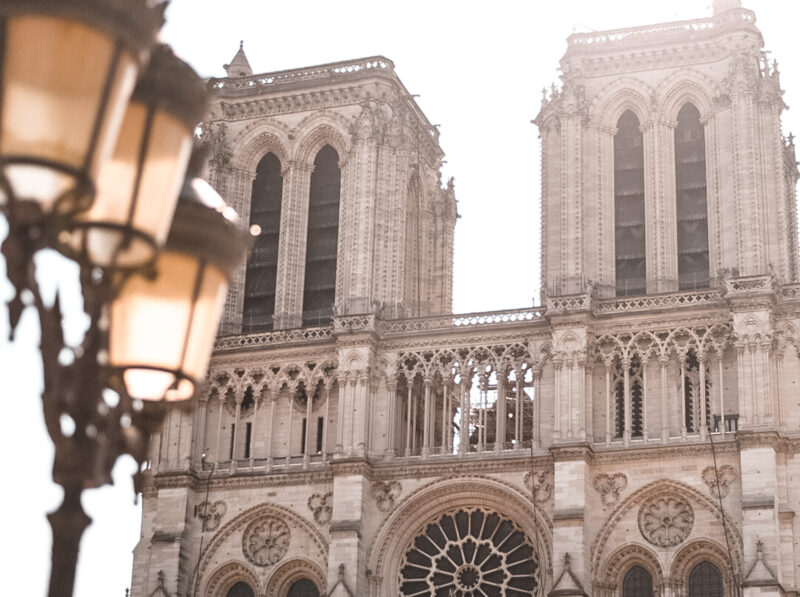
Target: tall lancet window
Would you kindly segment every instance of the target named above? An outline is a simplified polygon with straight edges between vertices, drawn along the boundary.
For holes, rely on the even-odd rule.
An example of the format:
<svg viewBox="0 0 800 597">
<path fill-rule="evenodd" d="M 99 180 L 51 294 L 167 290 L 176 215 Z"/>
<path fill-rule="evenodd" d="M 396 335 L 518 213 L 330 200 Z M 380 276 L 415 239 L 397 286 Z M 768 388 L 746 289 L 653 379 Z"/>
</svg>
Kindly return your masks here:
<svg viewBox="0 0 800 597">
<path fill-rule="evenodd" d="M 408 316 L 420 316 L 421 273 L 420 260 L 420 231 L 419 226 L 420 220 L 419 216 L 420 208 L 420 185 L 416 175 L 411 178 L 408 186 L 406 206 L 406 219 L 405 234 L 406 238 L 405 249 L 405 292 L 406 306 L 412 309 Z"/>
<path fill-rule="evenodd" d="M 678 267 L 679 289 L 684 290 L 709 287 L 709 269 L 706 172 L 704 131 L 699 112 L 693 104 L 687 102 L 678 113 L 678 122 L 675 135 L 676 191 Z"/>
<path fill-rule="evenodd" d="M 630 111 L 625 111 L 619 119 L 617 125 L 617 132 L 614 138 L 614 171 L 616 296 L 638 295 L 646 293 L 646 258 L 643 139 L 638 118 Z"/>
<path fill-rule="evenodd" d="M 326 145 L 320 150 L 315 159 L 313 172 L 311 176 L 309 206 L 302 321 L 304 327 L 328 324 L 332 318 L 335 296 L 339 217 L 340 183 L 339 155 L 333 147 Z"/>
<path fill-rule="evenodd" d="M 273 153 L 267 153 L 258 164 L 252 190 L 250 225 L 260 227 L 260 232 L 256 237 L 246 270 L 244 307 L 243 314 L 243 333 L 253 333 L 272 329 L 275 304 L 276 282 L 282 195 L 282 182 L 281 163 Z"/>
</svg>

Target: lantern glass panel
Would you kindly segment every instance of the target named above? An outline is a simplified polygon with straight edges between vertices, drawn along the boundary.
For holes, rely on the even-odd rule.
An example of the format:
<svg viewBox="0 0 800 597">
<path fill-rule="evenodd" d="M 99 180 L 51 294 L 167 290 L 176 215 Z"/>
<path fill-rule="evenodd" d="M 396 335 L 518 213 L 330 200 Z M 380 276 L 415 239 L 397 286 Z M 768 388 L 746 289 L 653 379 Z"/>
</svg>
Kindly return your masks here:
<svg viewBox="0 0 800 597">
<path fill-rule="evenodd" d="M 176 400 L 190 398 L 194 390 L 194 382 L 202 378 L 212 350 L 222 305 L 227 289 L 227 279 L 220 270 L 184 253 L 167 249 L 159 257 L 156 263 L 158 274 L 153 280 L 140 276 L 131 276 L 112 305 L 110 337 L 110 358 L 112 366 L 125 369 L 124 380 L 129 394 L 135 398 L 155 400 L 164 399 Z M 176 380 L 181 380 L 176 389 L 169 390 Z"/>
<path fill-rule="evenodd" d="M 88 260 L 93 264 L 105 266 L 136 267 L 150 260 L 156 247 L 163 246 L 171 224 L 191 149 L 191 131 L 175 117 L 166 112 L 153 109 L 139 102 L 132 102 L 127 110 L 112 158 L 101 167 L 98 183 L 98 194 L 91 210 L 76 217 L 80 227 L 73 233 L 72 246 L 79 251 L 83 242 Z"/>
<path fill-rule="evenodd" d="M 2 88 L 0 151 L 5 158 L 36 162 L 11 167 L 6 171 L 17 196 L 38 201 L 48 210 L 58 197 L 74 183 L 74 179 L 59 173 L 42 174 L 49 161 L 73 173 L 85 172 L 90 180 L 94 178 L 97 165 L 110 154 L 128 99 L 136 79 L 137 67 L 133 56 L 122 50 L 115 70 L 115 41 L 107 35 L 75 21 L 46 16 L 16 16 L 7 20 Z M 76 197 L 73 202 L 67 202 L 60 208 L 68 212 L 81 197 Z M 110 73 L 111 79 L 107 90 L 106 83 Z M 108 96 L 104 107 L 103 100 L 105 92 Z"/>
</svg>

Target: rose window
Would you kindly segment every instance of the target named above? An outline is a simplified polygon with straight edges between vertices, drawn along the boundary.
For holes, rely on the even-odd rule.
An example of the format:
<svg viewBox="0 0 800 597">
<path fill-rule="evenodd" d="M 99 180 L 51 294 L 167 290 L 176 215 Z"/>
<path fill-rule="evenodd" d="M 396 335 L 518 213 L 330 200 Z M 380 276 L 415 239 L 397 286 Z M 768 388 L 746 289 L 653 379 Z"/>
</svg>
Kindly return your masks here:
<svg viewBox="0 0 800 597">
<path fill-rule="evenodd" d="M 266 517 L 252 522 L 243 533 L 242 543 L 243 553 L 249 561 L 258 566 L 267 566 L 273 564 L 282 558 L 288 550 L 290 539 L 290 530 L 284 521 L 273 517 Z"/>
<path fill-rule="evenodd" d="M 688 537 L 693 527 L 694 517 L 693 511 L 689 503 L 680 497 L 661 497 L 643 505 L 639 512 L 638 521 L 640 530 L 645 539 L 655 545 L 664 547 L 678 544 Z"/>
<path fill-rule="evenodd" d="M 405 596 L 436 597 L 515 597 L 541 595 L 541 585 L 539 561 L 532 542 L 515 523 L 493 512 L 477 508 L 470 508 L 442 515 L 427 525 L 414 540 L 406 552 L 400 570 L 400 593 Z"/>
</svg>

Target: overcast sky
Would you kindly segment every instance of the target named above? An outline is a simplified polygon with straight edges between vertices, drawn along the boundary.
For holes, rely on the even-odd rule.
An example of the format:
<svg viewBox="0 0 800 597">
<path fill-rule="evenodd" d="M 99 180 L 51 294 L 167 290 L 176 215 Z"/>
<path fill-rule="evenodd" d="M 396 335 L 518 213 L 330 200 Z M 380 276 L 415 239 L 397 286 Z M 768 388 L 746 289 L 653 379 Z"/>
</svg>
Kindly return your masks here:
<svg viewBox="0 0 800 597">
<path fill-rule="evenodd" d="M 496 0 L 490 3 L 433 0 L 396 2 L 357 1 L 172 0 L 162 37 L 203 76 L 224 76 L 223 64 L 230 61 L 242 40 L 253 71 L 266 72 L 381 54 L 394 61 L 397 73 L 433 124 L 440 124 L 440 142 L 446 154 L 444 179 L 454 175 L 461 217 L 456 227 L 454 311 L 463 312 L 530 306 L 538 290 L 539 245 L 538 220 L 540 158 L 537 128 L 529 122 L 538 114 L 542 88 L 558 80 L 557 68 L 568 34 L 711 16 L 711 0 L 564 0 L 557 2 Z M 53 453 L 41 421 L 40 388 L 36 325 L 29 313 L 16 344 L 0 343 L 1 391 L 7 428 L 0 435 L 6 460 L 2 502 L 7 519 L 6 540 L 0 543 L 0 559 L 7 568 L 2 583 L 4 594 L 46 594 L 50 540 L 44 513 L 58 506 L 59 490 L 48 483 Z M 131 463 L 122 463 L 118 486 L 88 493 L 84 502 L 96 520 L 84 537 L 76 595 L 122 597 L 130 582 L 131 552 L 139 536 L 139 517 L 129 479 Z M 796 108 L 783 114 L 784 132 L 800 130 L 800 82 L 800 59 L 797 52 L 796 25 L 800 20 L 800 4 L 794 0 L 748 0 L 743 5 L 754 10 L 768 49 L 779 62 L 786 103 Z M 8 292 L 0 269 L 0 295 L 7 300 Z M 5 314 L 0 311 L 0 333 L 6 337 Z"/>
</svg>

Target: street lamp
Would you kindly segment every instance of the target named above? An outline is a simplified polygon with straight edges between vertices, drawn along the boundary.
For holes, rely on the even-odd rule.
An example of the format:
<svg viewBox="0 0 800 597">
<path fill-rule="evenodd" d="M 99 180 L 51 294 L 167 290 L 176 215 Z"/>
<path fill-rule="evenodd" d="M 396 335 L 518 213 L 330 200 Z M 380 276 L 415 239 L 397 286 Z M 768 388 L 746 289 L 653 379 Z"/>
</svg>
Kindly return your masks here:
<svg viewBox="0 0 800 597">
<path fill-rule="evenodd" d="M 111 483 L 111 471 L 119 455 L 130 454 L 141 465 L 146 459 L 149 436 L 162 422 L 166 403 L 190 400 L 205 373 L 231 271 L 244 259 L 249 244 L 246 235 L 239 231 L 235 214 L 198 175 L 201 164 L 196 156 L 184 183 L 194 131 L 205 107 L 205 84 L 164 45 L 154 45 L 166 2 L 151 0 L 0 0 L 0 210 L 8 221 L 9 232 L 1 247 L 14 293 L 8 305 L 12 337 L 25 307 L 34 306 L 40 321 L 44 387 L 42 395 L 45 423 L 55 447 L 53 480 L 64 488 L 63 504 L 48 517 L 54 534 L 49 596 L 72 596 L 80 537 L 90 521 L 79 503 L 82 490 Z M 47 304 L 36 279 L 34 256 L 43 249 L 55 249 L 78 263 L 85 311 L 90 323 L 79 346 L 68 346 L 64 341 L 59 299 Z M 136 473 L 133 486 L 139 491 L 142 477 Z"/>
</svg>

